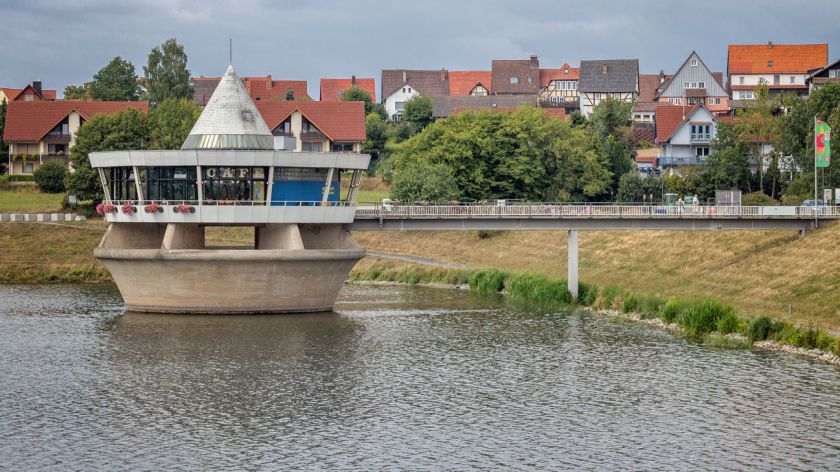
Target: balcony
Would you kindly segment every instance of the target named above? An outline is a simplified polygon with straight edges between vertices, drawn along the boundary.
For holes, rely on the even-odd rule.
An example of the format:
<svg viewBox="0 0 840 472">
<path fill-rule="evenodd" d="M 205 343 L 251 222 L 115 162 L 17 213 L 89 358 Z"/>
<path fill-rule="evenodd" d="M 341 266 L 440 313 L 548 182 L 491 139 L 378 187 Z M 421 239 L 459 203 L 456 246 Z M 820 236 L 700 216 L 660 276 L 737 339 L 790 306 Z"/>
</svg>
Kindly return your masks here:
<svg viewBox="0 0 840 472">
<path fill-rule="evenodd" d="M 45 135 L 42 141 L 48 144 L 69 144 L 72 136 L 68 133 L 64 133 L 50 132 Z"/>
<path fill-rule="evenodd" d="M 711 133 L 692 133 L 690 136 L 690 143 L 709 143 L 711 140 Z"/>
<path fill-rule="evenodd" d="M 672 166 L 695 165 L 706 165 L 706 156 L 688 156 L 684 157 L 670 156 L 660 156 L 658 161 L 660 167 Z"/>
</svg>

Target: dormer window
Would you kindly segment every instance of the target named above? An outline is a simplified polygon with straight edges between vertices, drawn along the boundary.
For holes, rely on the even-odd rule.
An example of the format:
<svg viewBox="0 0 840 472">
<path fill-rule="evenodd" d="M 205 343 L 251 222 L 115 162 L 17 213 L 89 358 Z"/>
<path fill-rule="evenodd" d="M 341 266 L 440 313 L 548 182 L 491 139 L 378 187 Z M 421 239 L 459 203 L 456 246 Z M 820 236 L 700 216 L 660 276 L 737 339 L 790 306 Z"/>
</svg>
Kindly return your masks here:
<svg viewBox="0 0 840 472">
<path fill-rule="evenodd" d="M 518 77 L 510 77 L 510 83 L 513 84 L 518 84 L 519 82 Z"/>
<path fill-rule="evenodd" d="M 488 94 L 488 90 L 480 84 L 477 84 L 470 92 L 471 97 L 472 96 L 487 96 Z"/>
<path fill-rule="evenodd" d="M 248 122 L 254 122 L 254 117 L 252 112 L 248 110 L 242 110 L 241 114 L 243 121 Z"/>
<path fill-rule="evenodd" d="M 773 62 L 774 61 L 770 60 L 768 62 L 768 68 L 774 67 L 773 66 Z"/>
</svg>

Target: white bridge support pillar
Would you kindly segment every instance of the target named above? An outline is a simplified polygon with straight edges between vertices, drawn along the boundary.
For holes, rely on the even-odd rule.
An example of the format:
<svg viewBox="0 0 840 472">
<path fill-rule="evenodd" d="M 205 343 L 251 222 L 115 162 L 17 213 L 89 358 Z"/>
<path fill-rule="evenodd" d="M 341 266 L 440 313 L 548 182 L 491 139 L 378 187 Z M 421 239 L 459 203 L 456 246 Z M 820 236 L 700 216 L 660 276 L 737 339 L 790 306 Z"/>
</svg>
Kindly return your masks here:
<svg viewBox="0 0 840 472">
<path fill-rule="evenodd" d="M 567 262 L 568 274 L 567 278 L 568 282 L 568 289 L 570 292 L 573 300 L 577 300 L 578 296 L 579 274 L 578 237 L 578 230 L 568 230 L 568 255 Z"/>
</svg>

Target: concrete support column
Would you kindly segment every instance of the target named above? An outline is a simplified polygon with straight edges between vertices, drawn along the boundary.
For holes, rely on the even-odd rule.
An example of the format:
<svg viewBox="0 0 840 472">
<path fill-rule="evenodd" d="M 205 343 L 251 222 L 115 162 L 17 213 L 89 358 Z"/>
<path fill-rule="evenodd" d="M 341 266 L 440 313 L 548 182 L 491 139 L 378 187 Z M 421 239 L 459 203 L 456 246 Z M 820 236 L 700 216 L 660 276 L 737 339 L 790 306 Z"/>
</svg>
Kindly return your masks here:
<svg viewBox="0 0 840 472">
<path fill-rule="evenodd" d="M 265 250 L 303 250 L 304 246 L 299 229 L 297 224 L 269 224 L 255 228 L 255 248 Z"/>
<path fill-rule="evenodd" d="M 568 272 L 568 288 L 571 294 L 573 300 L 577 300 L 578 296 L 579 273 L 578 238 L 578 230 L 568 230 L 568 260 L 567 264 Z"/>
<path fill-rule="evenodd" d="M 162 248 L 170 250 L 177 249 L 205 249 L 205 228 L 197 224 L 177 223 L 169 223 L 166 228 L 163 240 Z"/>
</svg>

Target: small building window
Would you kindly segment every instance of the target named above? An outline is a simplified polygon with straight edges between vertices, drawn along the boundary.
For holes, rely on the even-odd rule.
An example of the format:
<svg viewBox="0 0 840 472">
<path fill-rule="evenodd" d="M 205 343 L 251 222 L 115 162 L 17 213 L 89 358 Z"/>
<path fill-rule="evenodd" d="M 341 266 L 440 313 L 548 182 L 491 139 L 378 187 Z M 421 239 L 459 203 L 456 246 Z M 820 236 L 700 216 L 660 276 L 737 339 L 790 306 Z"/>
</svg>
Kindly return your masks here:
<svg viewBox="0 0 840 472">
<path fill-rule="evenodd" d="M 395 110 L 400 111 L 404 110 L 404 108 L 405 102 L 395 102 Z"/>
<path fill-rule="evenodd" d="M 768 68 L 773 67 L 773 62 L 772 60 L 768 60 L 768 67 L 770 67 Z"/>
<path fill-rule="evenodd" d="M 331 148 L 332 152 L 353 152 L 353 143 L 332 143 L 332 144 Z"/>
<path fill-rule="evenodd" d="M 697 66 L 697 61 L 696 59 L 692 59 L 691 62 L 691 66 Z"/>
<path fill-rule="evenodd" d="M 564 74 L 569 74 L 569 69 L 567 68 L 565 69 L 564 70 Z"/>
<path fill-rule="evenodd" d="M 510 77 L 510 83 L 513 84 L 518 84 L 519 80 L 518 81 L 518 77 Z"/>
<path fill-rule="evenodd" d="M 28 173 L 26 174 L 33 173 L 33 163 L 24 163 L 22 169 L 23 173 Z"/>
<path fill-rule="evenodd" d="M 323 142 L 302 142 L 302 151 L 307 152 L 322 152 L 323 148 Z"/>
<path fill-rule="evenodd" d="M 744 76 L 740 76 L 739 79 L 739 84 L 742 85 L 745 83 L 745 78 Z"/>
<path fill-rule="evenodd" d="M 795 82 L 795 76 L 790 76 L 790 84 L 795 84 L 796 80 Z"/>
<path fill-rule="evenodd" d="M 698 84 L 698 88 L 704 89 L 705 87 L 705 82 L 699 82 Z"/>
<path fill-rule="evenodd" d="M 709 155 L 709 147 L 699 147 L 697 148 L 696 149 L 696 156 L 699 157 L 704 157 Z"/>
</svg>

